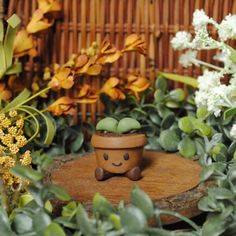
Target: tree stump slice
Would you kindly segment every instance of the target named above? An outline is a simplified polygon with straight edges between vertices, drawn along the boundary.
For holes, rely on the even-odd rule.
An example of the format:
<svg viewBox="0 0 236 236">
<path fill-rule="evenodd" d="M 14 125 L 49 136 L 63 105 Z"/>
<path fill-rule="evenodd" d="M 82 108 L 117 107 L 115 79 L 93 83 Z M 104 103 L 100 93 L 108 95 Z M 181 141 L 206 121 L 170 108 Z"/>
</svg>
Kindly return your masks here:
<svg viewBox="0 0 236 236">
<path fill-rule="evenodd" d="M 81 202 L 85 206 L 88 211 L 91 211 L 93 197 L 96 192 L 100 192 L 104 196 L 111 202 L 116 205 L 123 199 L 128 204 L 130 197 L 130 193 L 133 186 L 137 185 L 148 194 L 157 205 L 162 209 L 174 210 L 189 218 L 193 217 L 201 213 L 197 208 L 197 204 L 201 197 L 205 195 L 207 189 L 211 183 L 200 184 L 199 175 L 201 168 L 197 161 L 185 159 L 175 154 L 164 153 L 153 151 L 144 151 L 144 159 L 142 167 L 142 178 L 137 181 L 132 181 L 125 177 L 121 176 L 116 176 L 104 181 L 95 181 L 94 172 L 96 165 L 95 154 L 91 153 L 80 156 L 76 155 L 69 155 L 57 158 L 54 165 L 48 171 L 46 181 L 59 185 L 65 188 L 74 200 Z M 170 215 L 163 215 L 162 220 L 163 224 L 168 224 L 177 222 L 180 220 Z"/>
</svg>

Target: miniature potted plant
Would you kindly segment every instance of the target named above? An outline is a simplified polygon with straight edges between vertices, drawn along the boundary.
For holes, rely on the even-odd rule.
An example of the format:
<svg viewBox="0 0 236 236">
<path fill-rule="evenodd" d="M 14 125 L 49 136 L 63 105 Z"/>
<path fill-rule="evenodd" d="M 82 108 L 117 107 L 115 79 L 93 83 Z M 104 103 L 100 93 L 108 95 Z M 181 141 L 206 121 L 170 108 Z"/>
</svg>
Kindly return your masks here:
<svg viewBox="0 0 236 236">
<path fill-rule="evenodd" d="M 117 174 L 123 174 L 127 177 L 132 180 L 137 180 L 141 178 L 141 169 L 140 167 L 142 160 L 143 147 L 146 143 L 146 138 L 144 134 L 136 132 L 142 128 L 140 124 L 137 120 L 128 117 L 124 118 L 119 121 L 111 117 L 106 117 L 98 122 L 96 128 L 97 132 L 92 137 L 91 143 L 95 149 L 96 156 L 97 162 L 97 167 L 95 171 L 95 178 L 98 180 L 104 180 L 113 176 Z"/>
</svg>

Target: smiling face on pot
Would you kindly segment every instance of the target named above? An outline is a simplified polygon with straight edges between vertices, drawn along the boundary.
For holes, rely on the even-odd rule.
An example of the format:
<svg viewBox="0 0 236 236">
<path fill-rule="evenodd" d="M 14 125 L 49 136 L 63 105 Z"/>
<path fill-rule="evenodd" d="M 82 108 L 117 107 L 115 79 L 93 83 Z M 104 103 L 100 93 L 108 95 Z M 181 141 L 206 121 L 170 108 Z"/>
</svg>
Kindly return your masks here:
<svg viewBox="0 0 236 236">
<path fill-rule="evenodd" d="M 137 166 L 140 166 L 142 158 L 142 148 L 137 148 L 135 149 L 96 149 L 97 161 L 97 165 L 107 171 L 113 173 L 119 173 L 121 174 L 126 172 Z"/>
</svg>

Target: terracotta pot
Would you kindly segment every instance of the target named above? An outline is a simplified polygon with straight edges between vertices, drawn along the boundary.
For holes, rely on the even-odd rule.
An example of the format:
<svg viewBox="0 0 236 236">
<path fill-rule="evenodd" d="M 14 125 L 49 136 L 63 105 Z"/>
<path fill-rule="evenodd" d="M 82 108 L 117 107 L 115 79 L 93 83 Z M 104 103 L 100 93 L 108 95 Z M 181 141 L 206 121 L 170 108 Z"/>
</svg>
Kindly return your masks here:
<svg viewBox="0 0 236 236">
<path fill-rule="evenodd" d="M 95 176 L 97 180 L 103 180 L 112 176 L 115 174 L 125 174 L 129 178 L 133 180 L 138 180 L 141 176 L 141 172 L 140 165 L 142 161 L 143 146 L 146 144 L 146 138 L 144 134 L 128 134 L 122 135 L 100 134 L 93 134 L 91 142 L 95 149 L 97 164 L 98 167 L 95 171 Z"/>
</svg>

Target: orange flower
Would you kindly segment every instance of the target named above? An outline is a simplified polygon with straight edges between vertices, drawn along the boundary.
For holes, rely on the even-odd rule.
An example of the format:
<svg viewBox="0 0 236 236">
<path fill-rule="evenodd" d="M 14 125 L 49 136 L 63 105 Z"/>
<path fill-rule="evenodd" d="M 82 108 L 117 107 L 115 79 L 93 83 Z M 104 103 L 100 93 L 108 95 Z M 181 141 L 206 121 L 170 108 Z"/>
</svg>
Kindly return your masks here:
<svg viewBox="0 0 236 236">
<path fill-rule="evenodd" d="M 96 95 L 94 91 L 90 86 L 91 85 L 85 84 L 80 88 L 80 90 L 78 94 L 77 93 L 76 99 L 77 103 L 83 103 L 87 104 L 94 103 L 98 100 L 98 95 Z"/>
<path fill-rule="evenodd" d="M 110 77 L 105 83 L 102 88 L 101 87 L 100 93 L 104 93 L 111 97 L 112 99 L 117 100 L 121 100 L 125 99 L 126 95 L 125 97 L 125 94 L 118 88 L 115 87 L 119 84 L 119 79 L 115 77 Z"/>
<path fill-rule="evenodd" d="M 12 94 L 11 91 L 10 91 L 6 89 L 6 85 L 2 83 L 0 83 L 0 100 L 7 101 L 11 98 Z"/>
<path fill-rule="evenodd" d="M 58 99 L 52 104 L 47 108 L 47 111 L 52 113 L 53 115 L 58 116 L 65 114 L 66 115 L 70 114 L 74 114 L 76 111 L 76 109 L 72 107 L 75 105 L 75 99 L 73 99 L 67 96 L 64 96 Z"/>
<path fill-rule="evenodd" d="M 53 77 L 51 81 L 50 81 L 48 85 L 54 89 L 61 89 L 59 88 L 70 89 L 74 84 L 74 72 L 69 68 L 59 68 L 57 72 Z"/>
<path fill-rule="evenodd" d="M 38 4 L 40 11 L 41 9 L 44 14 L 46 13 L 53 12 L 57 12 L 61 10 L 61 6 L 57 0 L 38 0 Z"/>
<path fill-rule="evenodd" d="M 25 55 L 29 55 L 33 56 L 33 57 L 37 55 L 36 47 L 36 43 L 30 35 L 24 30 L 22 30 L 17 33 L 14 43 L 14 56 L 16 57 L 20 57 Z"/>
<path fill-rule="evenodd" d="M 145 91 L 149 86 L 150 84 L 148 80 L 144 77 L 140 75 L 136 74 L 129 74 L 127 78 L 127 83 L 125 87 L 127 89 L 132 91 L 137 98 L 139 98 L 139 94 L 137 93 Z"/>
<path fill-rule="evenodd" d="M 116 47 L 107 40 L 104 40 L 102 44 L 96 60 L 96 63 L 101 64 L 112 63 L 118 60 L 122 54 L 121 51 L 117 50 Z"/>
<path fill-rule="evenodd" d="M 142 54 L 145 55 L 147 55 L 147 50 L 145 42 L 143 41 L 139 35 L 135 34 L 132 34 L 128 36 L 125 40 L 125 46 L 123 50 L 122 51 L 122 52 L 133 51 L 137 51 Z"/>
<path fill-rule="evenodd" d="M 96 75 L 100 74 L 102 69 L 101 65 L 95 63 L 95 57 L 90 57 L 85 54 L 81 54 L 77 59 L 75 67 L 76 67 L 76 73 L 79 74 Z"/>
<path fill-rule="evenodd" d="M 28 24 L 26 29 L 28 33 L 32 34 L 44 31 L 51 27 L 53 24 L 53 22 L 49 22 L 48 19 L 44 18 L 43 11 L 39 9 L 34 12 L 31 20 Z"/>
</svg>

